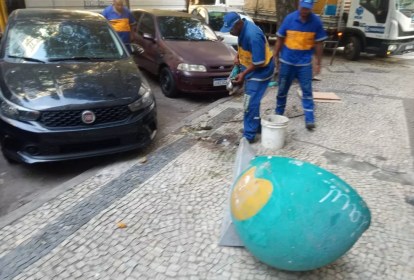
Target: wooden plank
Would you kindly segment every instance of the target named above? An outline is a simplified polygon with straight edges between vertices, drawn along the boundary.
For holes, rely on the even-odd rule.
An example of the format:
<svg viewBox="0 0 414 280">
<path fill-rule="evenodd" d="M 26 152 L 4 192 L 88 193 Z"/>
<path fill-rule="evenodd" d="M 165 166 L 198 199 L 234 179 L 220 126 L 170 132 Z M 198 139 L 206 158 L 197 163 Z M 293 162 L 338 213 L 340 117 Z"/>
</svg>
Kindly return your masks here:
<svg viewBox="0 0 414 280">
<path fill-rule="evenodd" d="M 341 100 L 341 98 L 334 93 L 332 92 L 320 92 L 314 91 L 313 94 L 313 98 L 315 102 L 324 102 L 328 103 L 333 102 L 340 102 Z M 299 88 L 298 90 L 298 94 L 302 99 L 302 92 Z"/>
<path fill-rule="evenodd" d="M 335 93 L 331 92 L 313 92 L 313 95 L 314 99 L 320 99 L 337 100 L 341 100 Z"/>
<path fill-rule="evenodd" d="M 323 103 L 336 103 L 341 102 L 341 100 L 337 100 L 321 99 L 314 99 L 314 102 Z"/>
</svg>

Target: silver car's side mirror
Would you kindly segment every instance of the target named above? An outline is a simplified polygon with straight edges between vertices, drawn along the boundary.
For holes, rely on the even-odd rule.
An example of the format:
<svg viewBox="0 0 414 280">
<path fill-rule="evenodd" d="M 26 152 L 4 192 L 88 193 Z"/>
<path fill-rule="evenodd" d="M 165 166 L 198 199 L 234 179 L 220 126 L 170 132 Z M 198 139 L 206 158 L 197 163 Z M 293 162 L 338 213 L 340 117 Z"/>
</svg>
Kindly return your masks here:
<svg viewBox="0 0 414 280">
<path fill-rule="evenodd" d="M 141 46 L 137 44 L 133 43 L 130 44 L 130 45 L 132 52 L 132 54 L 136 54 L 139 55 L 143 53 L 144 53 L 144 48 Z"/>
</svg>

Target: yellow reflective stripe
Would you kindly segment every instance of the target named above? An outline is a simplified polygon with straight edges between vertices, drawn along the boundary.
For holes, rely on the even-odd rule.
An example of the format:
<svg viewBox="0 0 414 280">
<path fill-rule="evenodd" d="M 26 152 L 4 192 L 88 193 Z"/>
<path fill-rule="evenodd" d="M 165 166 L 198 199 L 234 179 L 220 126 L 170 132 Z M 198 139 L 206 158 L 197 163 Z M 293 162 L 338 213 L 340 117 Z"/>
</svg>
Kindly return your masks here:
<svg viewBox="0 0 414 280">
<path fill-rule="evenodd" d="M 250 66 L 252 63 L 252 56 L 251 52 L 244 50 L 240 45 L 238 49 L 239 60 L 242 65 L 246 67 Z"/>
<path fill-rule="evenodd" d="M 250 51 L 244 50 L 240 45 L 238 49 L 239 60 L 242 65 L 246 67 L 251 66 L 249 65 L 253 64 L 252 58 L 252 54 Z M 265 65 L 269 65 L 268 64 L 271 60 L 273 56 L 273 54 L 268 44 L 266 44 L 266 50 L 265 61 Z"/>
<path fill-rule="evenodd" d="M 115 31 L 120 32 L 127 32 L 131 31 L 130 24 L 129 25 L 129 20 L 128 18 L 124 18 L 122 19 L 111 19 L 110 22 Z"/>
<path fill-rule="evenodd" d="M 0 1 L 0 29 L 3 34 L 5 31 L 6 26 L 8 17 L 8 15 L 6 1 Z"/>
<path fill-rule="evenodd" d="M 287 35 L 285 39 L 285 44 L 289 49 L 296 50 L 310 50 L 314 47 L 315 37 L 315 33 L 313 32 L 307 32 L 295 31 L 287 30 Z"/>
<path fill-rule="evenodd" d="M 266 65 L 268 65 L 273 58 L 273 54 L 268 44 L 266 44 Z"/>
</svg>

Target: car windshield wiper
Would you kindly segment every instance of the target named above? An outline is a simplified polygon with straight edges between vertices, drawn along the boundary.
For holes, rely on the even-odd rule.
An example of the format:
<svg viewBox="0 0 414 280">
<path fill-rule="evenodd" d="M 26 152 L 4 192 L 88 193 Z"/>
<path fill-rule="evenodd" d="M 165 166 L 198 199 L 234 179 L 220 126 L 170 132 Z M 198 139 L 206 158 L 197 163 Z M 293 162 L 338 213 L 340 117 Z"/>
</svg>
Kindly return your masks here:
<svg viewBox="0 0 414 280">
<path fill-rule="evenodd" d="M 41 60 L 29 57 L 19 56 L 12 55 L 8 55 L 9 58 L 23 59 L 24 60 L 33 62 L 46 63 L 46 61 Z"/>
<path fill-rule="evenodd" d="M 217 40 L 209 39 L 199 39 L 193 38 L 189 40 L 194 41 L 215 41 Z"/>
<path fill-rule="evenodd" d="M 47 61 L 53 62 L 62 61 L 81 61 L 88 60 L 86 61 L 103 60 L 112 60 L 111 58 L 101 57 L 97 57 L 79 56 L 74 56 L 74 57 L 56 58 L 52 58 Z"/>
<path fill-rule="evenodd" d="M 168 40 L 181 40 L 185 41 L 189 39 L 177 36 L 165 36 L 167 37 L 163 37 L 163 39 Z"/>
</svg>

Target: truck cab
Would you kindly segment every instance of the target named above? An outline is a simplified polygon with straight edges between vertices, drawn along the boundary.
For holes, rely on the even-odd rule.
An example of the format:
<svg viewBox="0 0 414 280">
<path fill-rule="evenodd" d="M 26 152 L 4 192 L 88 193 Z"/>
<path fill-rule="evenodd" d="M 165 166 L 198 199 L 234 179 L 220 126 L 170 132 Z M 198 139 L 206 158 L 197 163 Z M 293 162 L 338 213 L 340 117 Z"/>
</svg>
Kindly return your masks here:
<svg viewBox="0 0 414 280">
<path fill-rule="evenodd" d="M 355 60 L 359 58 L 360 52 L 365 52 L 383 56 L 401 54 L 414 51 L 414 0 L 353 0 L 344 2 L 350 2 L 349 11 L 343 8 L 345 3 L 341 3 L 341 11 L 339 11 L 341 19 L 345 24 L 344 28 L 338 29 L 342 36 L 339 44 L 345 46 L 345 55 L 347 59 Z"/>
</svg>

